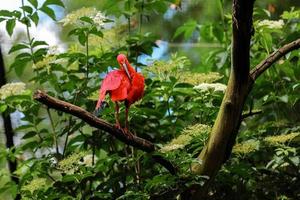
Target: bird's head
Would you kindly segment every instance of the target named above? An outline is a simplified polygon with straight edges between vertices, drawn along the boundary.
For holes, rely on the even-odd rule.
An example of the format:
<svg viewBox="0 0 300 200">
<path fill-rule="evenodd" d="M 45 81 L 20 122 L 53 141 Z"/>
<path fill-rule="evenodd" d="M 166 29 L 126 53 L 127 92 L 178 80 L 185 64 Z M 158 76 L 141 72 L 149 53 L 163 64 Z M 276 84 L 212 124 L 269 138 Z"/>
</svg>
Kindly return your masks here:
<svg viewBox="0 0 300 200">
<path fill-rule="evenodd" d="M 120 54 L 117 56 L 117 60 L 119 64 L 121 69 L 124 70 L 125 70 L 126 73 L 129 79 L 131 79 L 131 76 L 129 72 L 131 69 L 131 67 L 128 61 L 126 56 L 124 54 Z"/>
</svg>

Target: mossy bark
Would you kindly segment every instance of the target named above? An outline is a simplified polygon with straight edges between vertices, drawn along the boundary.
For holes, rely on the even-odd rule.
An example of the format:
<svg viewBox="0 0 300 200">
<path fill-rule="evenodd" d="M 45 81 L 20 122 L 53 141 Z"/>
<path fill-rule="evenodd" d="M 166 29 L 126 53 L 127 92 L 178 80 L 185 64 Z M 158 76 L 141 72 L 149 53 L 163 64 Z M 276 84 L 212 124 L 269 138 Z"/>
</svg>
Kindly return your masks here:
<svg viewBox="0 0 300 200">
<path fill-rule="evenodd" d="M 6 139 L 6 147 L 13 150 L 11 151 L 14 152 L 14 139 L 13 141 L 14 132 L 12 126 L 10 114 L 9 112 L 5 111 L 5 112 L 1 114 L 1 115 L 3 119 L 4 132 Z M 4 58 L 2 54 L 1 44 L 0 46 L 0 87 L 1 87 L 6 84 L 5 67 L 4 62 Z M 15 160 L 8 160 L 8 165 L 11 176 L 11 178 L 17 185 L 19 182 L 19 181 L 18 177 L 17 177 L 12 174 L 16 171 L 17 167 L 17 161 Z M 17 194 L 15 198 L 17 200 L 21 198 L 19 194 Z"/>
<path fill-rule="evenodd" d="M 244 104 L 251 87 L 252 83 L 251 79 L 249 77 L 250 61 L 250 57 L 249 53 L 250 49 L 250 41 L 252 33 L 252 17 L 254 0 L 233 0 L 232 15 L 233 34 L 232 41 L 232 58 L 231 71 L 227 87 L 219 112 L 211 133 L 208 142 L 198 157 L 201 161 L 201 164 L 196 164 L 192 166 L 193 171 L 198 174 L 206 175 L 213 178 L 222 165 L 228 152 L 227 150 L 233 148 L 228 146 L 233 144 L 232 140 L 235 140 L 236 131 L 239 129 Z"/>
</svg>

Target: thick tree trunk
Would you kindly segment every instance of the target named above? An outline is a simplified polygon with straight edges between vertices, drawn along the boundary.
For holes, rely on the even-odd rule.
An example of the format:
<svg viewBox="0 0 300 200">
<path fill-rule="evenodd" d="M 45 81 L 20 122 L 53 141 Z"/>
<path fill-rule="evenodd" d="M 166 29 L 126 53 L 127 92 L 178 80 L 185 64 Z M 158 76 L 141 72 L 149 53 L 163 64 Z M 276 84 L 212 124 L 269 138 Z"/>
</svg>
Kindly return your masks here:
<svg viewBox="0 0 300 200">
<path fill-rule="evenodd" d="M 11 124 L 11 120 L 10 116 L 8 112 L 4 112 L 2 115 L 4 126 L 4 131 L 6 139 L 6 147 L 8 148 L 12 148 L 14 147 L 14 143 L 13 138 L 14 134 L 13 129 Z M 2 53 L 1 49 L 1 45 L 0 47 L 0 87 L 6 84 L 5 69 L 5 67 Z M 11 178 L 17 185 L 19 181 L 17 177 L 13 176 L 12 175 L 15 170 L 16 170 L 17 166 L 17 162 L 15 161 L 8 160 L 9 169 L 11 174 Z"/>
<path fill-rule="evenodd" d="M 236 133 L 239 129 L 241 116 L 244 104 L 249 91 L 249 86 L 253 84 L 249 77 L 250 61 L 249 50 L 250 52 L 250 41 L 252 33 L 252 17 L 254 0 L 233 0 L 232 15 L 233 34 L 232 43 L 232 57 L 231 72 L 228 84 L 217 118 L 215 122 L 208 142 L 198 157 L 202 164 L 195 164 L 192 168 L 195 173 L 209 176 L 212 179 L 220 168 L 228 152 L 228 148 L 231 149 L 232 142 L 235 138 Z"/>
</svg>

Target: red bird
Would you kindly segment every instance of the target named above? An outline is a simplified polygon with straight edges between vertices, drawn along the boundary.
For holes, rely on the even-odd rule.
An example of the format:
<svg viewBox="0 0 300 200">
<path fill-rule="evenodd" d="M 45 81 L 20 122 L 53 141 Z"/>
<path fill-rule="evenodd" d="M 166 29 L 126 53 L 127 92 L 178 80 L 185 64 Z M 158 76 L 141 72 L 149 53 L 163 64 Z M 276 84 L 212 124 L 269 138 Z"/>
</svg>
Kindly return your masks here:
<svg viewBox="0 0 300 200">
<path fill-rule="evenodd" d="M 107 93 L 109 93 L 112 101 L 115 102 L 116 114 L 115 112 L 116 123 L 116 127 L 121 128 L 119 120 L 119 102 L 124 101 L 126 109 L 125 112 L 125 129 L 124 127 L 125 132 L 128 132 L 128 111 L 130 106 L 135 102 L 142 98 L 144 93 L 144 76 L 141 74 L 136 72 L 134 68 L 130 64 L 124 54 L 120 54 L 117 56 L 117 60 L 120 66 L 120 70 L 114 70 L 108 73 L 102 82 L 102 84 L 99 93 L 99 98 L 96 107 L 96 111 L 100 108 L 102 103 L 104 100 Z"/>
</svg>

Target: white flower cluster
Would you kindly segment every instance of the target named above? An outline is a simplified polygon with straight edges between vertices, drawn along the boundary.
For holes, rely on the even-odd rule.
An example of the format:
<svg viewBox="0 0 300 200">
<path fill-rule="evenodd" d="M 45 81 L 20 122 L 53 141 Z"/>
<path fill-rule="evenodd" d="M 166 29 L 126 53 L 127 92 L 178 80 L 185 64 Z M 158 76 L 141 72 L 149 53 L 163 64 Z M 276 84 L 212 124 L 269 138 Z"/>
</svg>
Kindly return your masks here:
<svg viewBox="0 0 300 200">
<path fill-rule="evenodd" d="M 87 8 L 85 7 L 82 8 L 72 12 L 65 16 L 66 17 L 59 22 L 63 23 L 63 26 L 72 25 L 78 25 L 80 26 L 84 24 L 84 22 L 79 19 L 83 17 L 88 17 L 92 19 L 96 26 L 102 27 L 104 25 L 104 21 L 107 19 L 102 12 L 99 11 L 94 8 L 90 7 Z"/>
<path fill-rule="evenodd" d="M 279 29 L 283 28 L 284 24 L 284 21 L 282 20 L 274 21 L 276 20 L 263 20 L 258 23 L 258 27 L 266 27 L 270 29 Z"/>
<path fill-rule="evenodd" d="M 46 67 L 49 74 L 50 70 L 50 65 L 51 63 L 55 63 L 56 59 L 56 56 L 54 55 L 46 55 L 43 59 L 39 61 L 35 64 L 33 64 L 32 68 L 36 70 L 41 69 L 45 67 Z"/>
<path fill-rule="evenodd" d="M 18 83 L 10 83 L 3 85 L 0 89 L 0 99 L 3 100 L 10 96 L 17 95 L 19 95 L 23 93 L 24 92 L 25 92 L 26 85 L 25 84 L 21 82 L 16 82 Z"/>
<path fill-rule="evenodd" d="M 219 91 L 224 93 L 227 87 L 226 85 L 219 83 L 202 83 L 194 87 L 194 89 L 205 91 L 212 90 L 216 92 Z"/>
<path fill-rule="evenodd" d="M 36 190 L 45 189 L 49 186 L 47 183 L 46 179 L 44 178 L 34 178 L 33 180 L 26 185 L 25 185 L 20 189 L 23 190 L 30 191 L 31 194 L 33 194 Z"/>
<path fill-rule="evenodd" d="M 175 150 L 184 148 L 185 145 L 181 144 L 169 144 L 165 146 L 161 149 L 161 152 L 165 152 L 163 153 Z"/>
<path fill-rule="evenodd" d="M 75 171 L 78 170 L 79 165 L 80 163 L 80 159 L 81 159 L 85 156 L 86 152 L 77 152 L 79 153 L 74 153 L 70 155 L 66 158 L 62 160 L 58 163 L 58 169 L 59 169 L 68 174 L 74 174 Z"/>
<path fill-rule="evenodd" d="M 106 19 L 106 17 L 102 14 L 104 13 L 102 13 L 98 11 L 97 11 L 96 15 L 92 17 L 92 18 L 94 22 L 97 26 L 104 26 L 104 22 Z"/>
<path fill-rule="evenodd" d="M 209 133 L 211 129 L 212 128 L 207 125 L 203 124 L 196 124 L 189 126 L 183 130 L 179 136 L 173 139 L 172 140 L 172 141 L 165 145 L 159 150 L 164 153 L 178 149 L 184 148 L 185 146 L 191 142 L 194 137 L 197 137 L 202 140 L 205 141 L 208 135 L 208 131 Z"/>
<path fill-rule="evenodd" d="M 51 68 L 50 64 L 59 63 L 63 59 L 57 59 L 57 56 L 55 55 L 59 54 L 59 51 L 58 46 L 50 46 L 48 51 L 46 55 L 43 58 L 43 59 L 32 65 L 32 68 L 35 70 L 46 68 L 49 75 L 50 72 L 50 68 Z"/>
</svg>

